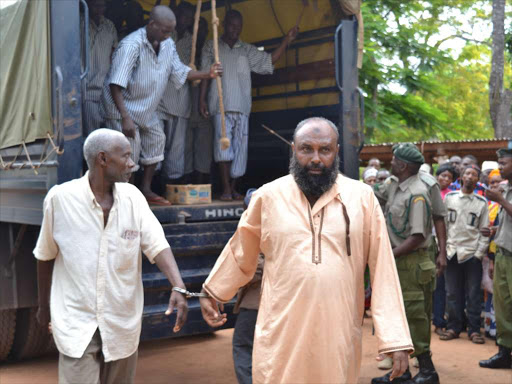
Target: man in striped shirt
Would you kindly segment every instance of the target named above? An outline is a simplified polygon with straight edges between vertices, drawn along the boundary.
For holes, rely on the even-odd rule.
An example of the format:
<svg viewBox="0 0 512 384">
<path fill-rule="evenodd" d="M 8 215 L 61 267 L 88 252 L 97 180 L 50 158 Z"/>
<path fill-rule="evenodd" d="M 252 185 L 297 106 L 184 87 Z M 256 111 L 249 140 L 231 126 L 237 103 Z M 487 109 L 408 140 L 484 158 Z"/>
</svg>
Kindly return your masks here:
<svg viewBox="0 0 512 384">
<path fill-rule="evenodd" d="M 112 53 L 117 45 L 118 40 L 117 36 L 117 32 L 113 23 L 103 16 L 106 9 L 105 0 L 87 0 L 90 12 L 89 35 L 89 70 L 86 78 L 85 91 L 85 96 L 83 106 L 84 120 L 83 118 L 84 135 L 86 136 L 96 129 L 100 128 L 103 121 L 100 110 L 100 100 L 104 81 L 110 67 Z"/>
<path fill-rule="evenodd" d="M 187 127 L 191 112 L 191 104 L 189 84 L 184 84 L 180 89 L 176 89 L 172 82 L 168 82 L 163 96 L 158 107 L 157 112 L 161 127 L 165 134 L 166 140 L 161 173 L 164 182 L 173 184 L 184 175 L 185 161 L 185 144 Z M 190 30 L 193 24 L 195 8 L 190 3 L 181 1 L 176 10 L 177 23 L 173 39 L 176 45 L 176 50 L 182 63 L 186 65 L 190 64 L 192 41 L 192 37 Z"/>
<path fill-rule="evenodd" d="M 165 135 L 160 126 L 156 111 L 169 80 L 177 90 L 188 80 L 210 79 L 222 74 L 222 68 L 219 63 L 212 65 L 209 70 L 200 72 L 191 70 L 180 61 L 173 41 L 169 38 L 176 25 L 174 13 L 167 6 L 157 6 L 153 8 L 147 26 L 136 31 L 123 39 L 114 53 L 111 68 L 104 84 L 102 101 L 107 127 L 121 131 L 128 137 L 132 147 L 132 157 L 138 168 L 139 159 L 144 168 L 144 174 L 141 187 L 142 192 L 151 205 L 171 205 L 169 202 L 151 190 L 151 183 L 157 164 L 164 159 Z"/>
<path fill-rule="evenodd" d="M 235 185 L 236 179 L 244 175 L 246 170 L 248 143 L 248 124 L 251 107 L 251 72 L 262 74 L 272 74 L 273 66 L 285 51 L 287 46 L 296 38 L 298 31 L 298 26 L 291 29 L 281 43 L 279 47 L 270 54 L 260 50 L 253 45 L 245 43 L 239 40 L 243 24 L 243 17 L 237 10 L 231 10 L 226 13 L 224 21 L 224 32 L 219 41 L 219 59 L 225 69 L 225 74 L 222 80 L 224 107 L 226 114 L 226 134 L 232 143 L 228 149 L 222 151 L 219 141 L 221 137 L 221 122 L 219 106 L 219 100 L 215 84 L 211 84 L 208 90 L 208 103 L 206 103 L 206 97 L 209 81 L 203 81 L 201 87 L 200 108 L 201 114 L 205 117 L 212 116 L 215 129 L 214 144 L 214 158 L 219 165 L 223 189 L 221 200 L 243 199 L 243 196 L 236 192 Z M 214 61 L 213 42 L 208 40 L 203 49 L 201 64 L 203 69 L 211 65 Z"/>
</svg>

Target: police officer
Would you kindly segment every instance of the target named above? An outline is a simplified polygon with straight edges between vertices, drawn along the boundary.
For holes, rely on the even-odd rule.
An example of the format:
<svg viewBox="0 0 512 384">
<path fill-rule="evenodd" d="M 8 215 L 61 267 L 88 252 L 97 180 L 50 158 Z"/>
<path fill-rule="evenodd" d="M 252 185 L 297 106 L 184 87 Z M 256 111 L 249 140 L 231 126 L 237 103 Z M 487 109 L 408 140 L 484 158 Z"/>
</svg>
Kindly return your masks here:
<svg viewBox="0 0 512 384">
<path fill-rule="evenodd" d="M 418 174 L 420 166 L 424 163 L 424 157 L 413 143 L 406 143 L 393 147 L 392 173 L 395 177 L 388 178 L 385 183 L 376 187 L 376 193 L 380 201 L 385 203 L 384 211 L 386 218 L 388 231 L 392 245 L 401 286 L 408 323 L 415 350 L 413 356 L 417 357 L 420 369 L 418 374 L 412 379 L 408 369 L 400 378 L 395 378 L 394 382 L 400 382 L 409 381 L 416 384 L 439 384 L 439 378 L 431 359 L 430 350 L 430 339 L 431 333 L 430 326 L 432 294 L 434 287 L 436 267 L 427 249 L 432 235 L 432 209 L 431 192 Z M 372 379 L 372 384 L 383 384 L 390 383 L 390 372 L 384 376 Z"/>
<path fill-rule="evenodd" d="M 486 197 L 490 200 L 497 202 L 501 205 L 499 216 L 499 225 L 494 240 L 497 247 L 494 263 L 493 296 L 496 318 L 497 337 L 496 339 L 499 349 L 498 353 L 487 360 L 480 361 L 479 366 L 486 368 L 511 368 L 512 362 L 512 300 L 511 296 L 512 288 L 512 178 L 512 149 L 508 148 L 504 148 L 497 151 L 500 174 L 502 178 L 508 180 L 508 185 L 504 187 L 503 195 L 493 190 L 486 191 Z M 481 233 L 485 236 L 490 236 L 491 232 L 491 228 L 483 228 Z"/>
</svg>

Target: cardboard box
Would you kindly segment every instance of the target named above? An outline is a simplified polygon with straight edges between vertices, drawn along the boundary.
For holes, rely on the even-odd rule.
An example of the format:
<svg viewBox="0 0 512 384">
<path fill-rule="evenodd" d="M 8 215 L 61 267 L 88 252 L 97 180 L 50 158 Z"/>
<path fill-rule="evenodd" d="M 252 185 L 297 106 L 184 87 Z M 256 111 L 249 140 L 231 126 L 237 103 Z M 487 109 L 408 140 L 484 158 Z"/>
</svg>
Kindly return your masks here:
<svg viewBox="0 0 512 384">
<path fill-rule="evenodd" d="M 211 203 L 211 184 L 207 184 L 195 185 L 191 184 L 185 185 L 172 185 L 168 184 L 166 187 L 166 198 L 173 204 L 185 205 L 200 204 L 206 204 Z"/>
</svg>

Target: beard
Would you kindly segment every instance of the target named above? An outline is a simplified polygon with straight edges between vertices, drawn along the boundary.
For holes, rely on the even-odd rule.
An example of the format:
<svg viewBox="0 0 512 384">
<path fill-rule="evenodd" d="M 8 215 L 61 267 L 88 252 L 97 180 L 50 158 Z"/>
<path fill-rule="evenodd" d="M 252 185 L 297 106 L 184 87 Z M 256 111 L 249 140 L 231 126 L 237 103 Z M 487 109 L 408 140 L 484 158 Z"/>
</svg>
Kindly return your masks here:
<svg viewBox="0 0 512 384">
<path fill-rule="evenodd" d="M 301 166 L 294 153 L 290 161 L 289 170 L 293 176 L 295 181 L 303 193 L 307 196 L 318 198 L 326 192 L 329 191 L 334 184 L 339 173 L 339 155 L 337 154 L 333 163 L 330 167 L 326 167 L 321 164 L 317 166 L 311 165 Z M 322 173 L 317 175 L 311 174 L 308 171 L 313 169 L 321 169 Z"/>
</svg>

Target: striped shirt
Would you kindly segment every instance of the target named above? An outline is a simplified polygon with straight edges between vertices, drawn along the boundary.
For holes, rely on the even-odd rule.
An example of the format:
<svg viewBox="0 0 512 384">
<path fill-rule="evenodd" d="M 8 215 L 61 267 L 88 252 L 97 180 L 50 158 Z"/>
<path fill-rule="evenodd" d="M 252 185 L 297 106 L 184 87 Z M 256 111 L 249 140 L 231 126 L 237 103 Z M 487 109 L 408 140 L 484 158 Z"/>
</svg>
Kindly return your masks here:
<svg viewBox="0 0 512 384">
<path fill-rule="evenodd" d="M 86 80 L 86 85 L 85 100 L 99 102 L 101 97 L 104 81 L 110 67 L 112 51 L 117 45 L 118 41 L 117 36 L 117 32 L 113 23 L 102 16 L 99 26 L 91 19 L 89 26 L 89 50 L 90 54 L 89 67 L 89 71 Z"/>
<path fill-rule="evenodd" d="M 273 67 L 271 55 L 263 51 L 259 51 L 255 46 L 241 41 L 237 41 L 232 48 L 220 38 L 219 40 L 219 58 L 223 68 L 223 72 L 222 81 L 224 108 L 226 112 L 237 112 L 249 115 L 251 110 L 252 99 L 251 94 L 251 72 L 255 72 L 261 74 L 273 74 Z M 220 113 L 217 88 L 215 81 L 210 82 L 208 97 L 208 104 L 209 112 L 213 115 Z M 214 62 L 214 58 L 213 41 L 206 42 L 202 52 L 201 64 L 201 68 L 206 71 Z"/>
<path fill-rule="evenodd" d="M 189 118 L 191 111 L 191 103 L 189 85 L 187 81 L 179 90 L 169 81 L 166 88 L 157 110 L 160 117 L 165 121 L 170 115 L 180 117 Z M 182 63 L 186 65 L 190 63 L 192 40 L 192 35 L 187 31 L 183 37 L 176 41 L 176 50 Z"/>
<path fill-rule="evenodd" d="M 147 127 L 157 122 L 156 110 L 169 80 L 178 89 L 185 83 L 190 69 L 180 61 L 173 40 L 167 39 L 161 43 L 158 56 L 147 38 L 145 26 L 132 33 L 122 40 L 114 53 L 111 67 L 104 84 L 102 97 L 103 111 L 106 119 L 121 119 L 121 115 L 114 102 L 110 90 L 110 84 L 116 84 L 124 88 L 122 92 L 126 108 L 131 117 L 138 126 Z"/>
</svg>

